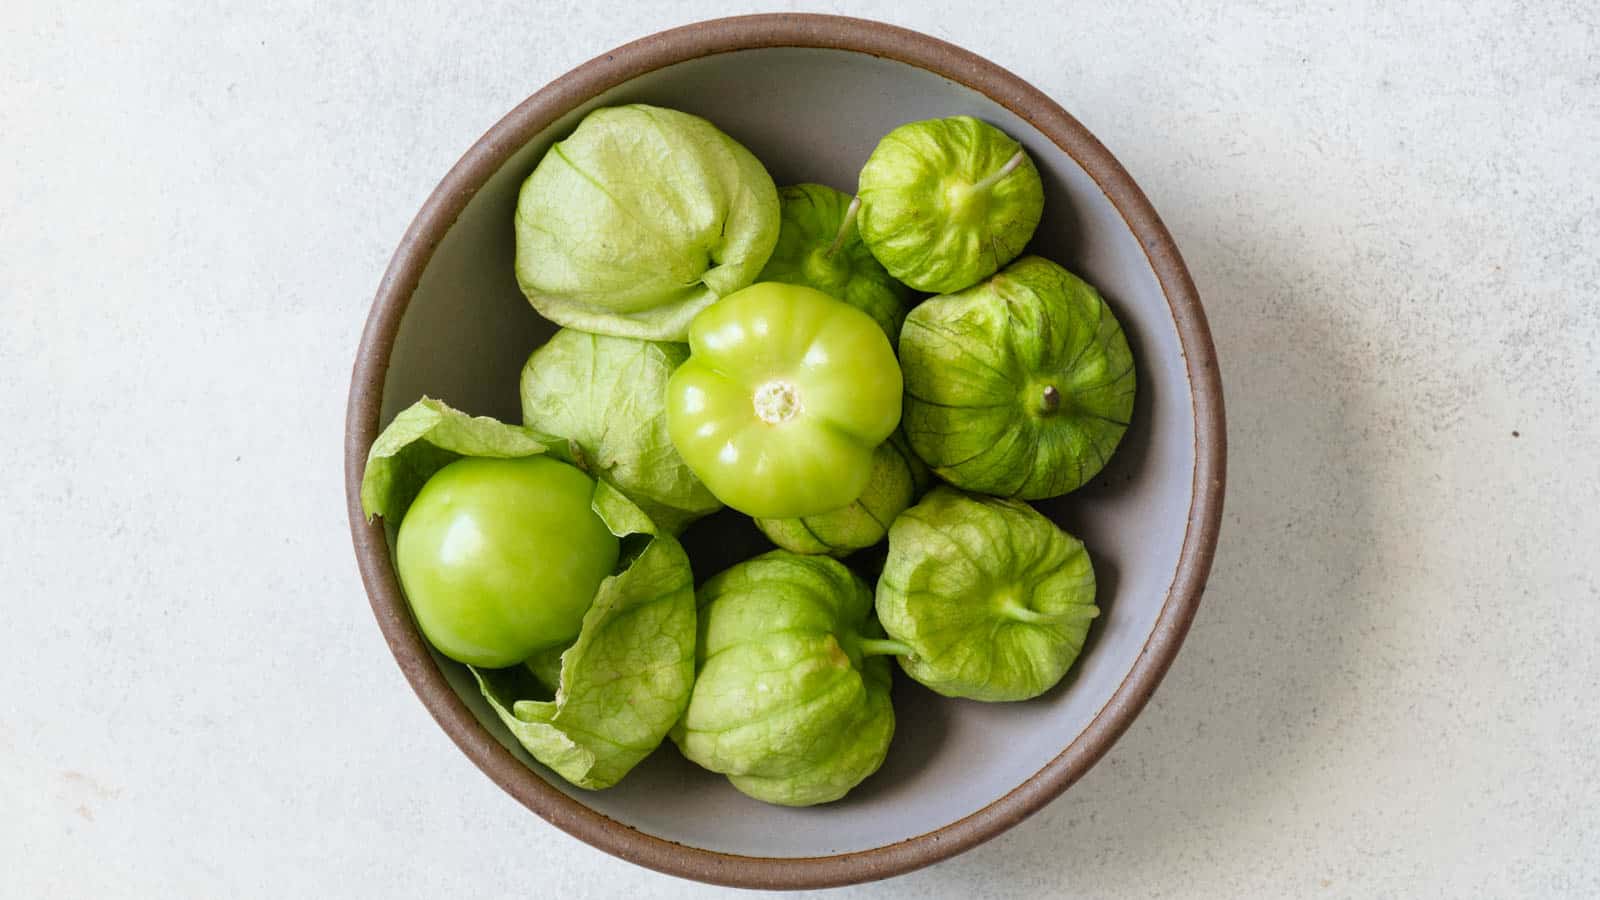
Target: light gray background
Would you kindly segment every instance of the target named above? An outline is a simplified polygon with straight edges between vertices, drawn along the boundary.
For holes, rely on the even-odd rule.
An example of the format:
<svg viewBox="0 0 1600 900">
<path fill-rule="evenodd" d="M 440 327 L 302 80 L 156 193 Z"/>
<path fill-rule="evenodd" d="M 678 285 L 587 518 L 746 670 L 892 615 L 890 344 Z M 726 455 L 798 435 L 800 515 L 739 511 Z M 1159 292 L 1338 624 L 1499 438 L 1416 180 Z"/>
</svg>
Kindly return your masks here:
<svg viewBox="0 0 1600 900">
<path fill-rule="evenodd" d="M 1596 896 L 1600 885 L 1600 207 L 1600 12 L 1589 2 L 1536 3 L 1193 4 L 879 3 L 829 9 L 888 19 L 961 43 L 1030 79 L 1080 117 L 1129 166 L 1175 233 L 1208 306 L 1224 371 L 1232 444 L 1228 511 L 1212 584 L 1185 649 L 1145 714 L 1081 784 L 1026 824 L 966 856 L 900 879 L 837 894 L 883 897 Z M 728 4 L 240 4 L 57 5 L 24 3 L 0 11 L 0 820 L 0 896 L 708 896 L 719 892 L 617 862 L 533 818 L 476 771 L 433 724 L 387 655 L 355 575 L 344 518 L 339 449 L 347 372 L 369 299 L 394 244 L 435 182 L 482 130 L 533 89 L 596 52 L 658 28 L 749 8 Z"/>
</svg>

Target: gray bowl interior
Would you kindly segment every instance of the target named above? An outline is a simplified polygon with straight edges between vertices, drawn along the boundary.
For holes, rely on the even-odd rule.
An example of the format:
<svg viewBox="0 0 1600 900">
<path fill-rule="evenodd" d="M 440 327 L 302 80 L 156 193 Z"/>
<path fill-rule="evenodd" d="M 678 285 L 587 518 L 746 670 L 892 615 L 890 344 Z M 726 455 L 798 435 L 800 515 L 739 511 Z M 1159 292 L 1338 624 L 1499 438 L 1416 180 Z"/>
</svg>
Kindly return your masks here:
<svg viewBox="0 0 1600 900">
<path fill-rule="evenodd" d="M 841 802 L 808 810 L 771 807 L 741 796 L 722 779 L 683 760 L 669 742 L 614 789 L 594 793 L 573 788 L 529 759 L 481 701 L 466 670 L 439 657 L 447 678 L 486 727 L 553 785 L 615 821 L 658 837 L 707 850 L 755 856 L 812 857 L 877 848 L 932 831 L 980 810 L 1025 782 L 1083 731 L 1126 677 L 1150 634 L 1174 577 L 1192 493 L 1195 427 L 1189 384 L 1173 319 L 1151 265 L 1120 215 L 1081 167 L 1031 126 L 982 94 L 910 65 L 847 51 L 779 48 L 730 52 L 682 63 L 635 78 L 578 109 L 519 152 L 479 191 L 436 250 L 401 324 L 384 390 L 383 423 L 425 393 L 477 414 L 518 420 L 517 375 L 528 354 L 554 330 L 524 300 L 514 279 L 512 220 L 517 190 L 551 142 L 569 133 L 589 108 L 643 101 L 702 114 L 751 149 L 781 184 L 815 180 L 851 192 L 858 169 L 883 133 L 906 121 L 963 113 L 989 121 L 1021 141 L 1037 163 L 1046 184 L 1046 213 L 1031 249 L 1066 266 L 1100 288 L 1125 326 L 1140 369 L 1135 423 L 1108 467 L 1091 485 L 1040 507 L 1087 543 L 1100 579 L 1099 618 L 1084 655 L 1064 683 L 1041 699 L 1016 705 L 943 700 L 900 676 L 895 689 L 898 730 L 885 767 Z"/>
</svg>

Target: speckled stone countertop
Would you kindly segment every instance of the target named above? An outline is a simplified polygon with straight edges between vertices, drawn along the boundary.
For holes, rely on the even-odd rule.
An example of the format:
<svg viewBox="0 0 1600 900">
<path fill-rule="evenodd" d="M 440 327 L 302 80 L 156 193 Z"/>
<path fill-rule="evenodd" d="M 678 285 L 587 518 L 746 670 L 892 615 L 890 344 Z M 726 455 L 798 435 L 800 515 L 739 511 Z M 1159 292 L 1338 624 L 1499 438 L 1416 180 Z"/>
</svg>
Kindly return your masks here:
<svg viewBox="0 0 1600 900">
<path fill-rule="evenodd" d="M 966 45 L 1039 85 L 1092 128 L 1142 183 L 1179 242 L 1207 305 L 1225 378 L 1230 424 L 1230 496 L 1212 583 L 1187 645 L 1145 714 L 1084 781 L 1024 825 L 964 856 L 903 878 L 837 893 L 870 897 L 1591 897 L 1600 895 L 1600 73 L 1600 8 L 1591 3 L 1075 4 L 936 2 L 809 7 L 886 19 Z M 366 307 L 390 252 L 426 193 L 476 136 L 528 92 L 595 52 L 665 26 L 750 9 L 726 3 L 383 4 L 19 3 L 0 13 L 0 494 L 0 896 L 695 897 L 726 893 L 637 869 L 581 844 L 525 812 L 458 753 L 406 687 L 369 615 L 349 549 L 339 467 L 345 382 Z"/>
</svg>

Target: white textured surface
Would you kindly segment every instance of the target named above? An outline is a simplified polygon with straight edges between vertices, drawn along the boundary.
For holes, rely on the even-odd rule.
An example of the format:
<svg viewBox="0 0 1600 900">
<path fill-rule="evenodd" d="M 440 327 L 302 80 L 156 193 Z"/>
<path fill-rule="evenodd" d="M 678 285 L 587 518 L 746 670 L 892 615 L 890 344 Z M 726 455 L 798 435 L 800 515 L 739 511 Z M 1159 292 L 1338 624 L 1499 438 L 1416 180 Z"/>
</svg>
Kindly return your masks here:
<svg viewBox="0 0 1600 900">
<path fill-rule="evenodd" d="M 1207 302 L 1229 393 L 1232 486 L 1217 569 L 1189 642 L 1151 706 L 1101 764 L 1053 806 L 998 840 L 943 865 L 856 892 L 876 897 L 1596 896 L 1600 885 L 1600 281 L 1600 14 L 1590 2 L 1540 4 L 1136 4 L 1136 13 L 1027 3 L 851 4 L 850 9 L 963 43 L 1031 80 L 1078 115 L 1131 168 L 1175 233 Z M 345 379 L 366 305 L 394 243 L 432 185 L 480 131 L 530 91 L 595 52 L 664 26 L 742 9 L 729 4 L 490 4 L 447 12 L 448 4 L 238 4 L 226 12 L 187 2 L 108 10 L 24 3 L 0 11 L 0 603 L 0 896 L 703 896 L 717 892 L 618 863 L 533 818 L 479 774 L 433 724 L 388 657 L 356 580 L 344 520 L 339 461 Z"/>
</svg>

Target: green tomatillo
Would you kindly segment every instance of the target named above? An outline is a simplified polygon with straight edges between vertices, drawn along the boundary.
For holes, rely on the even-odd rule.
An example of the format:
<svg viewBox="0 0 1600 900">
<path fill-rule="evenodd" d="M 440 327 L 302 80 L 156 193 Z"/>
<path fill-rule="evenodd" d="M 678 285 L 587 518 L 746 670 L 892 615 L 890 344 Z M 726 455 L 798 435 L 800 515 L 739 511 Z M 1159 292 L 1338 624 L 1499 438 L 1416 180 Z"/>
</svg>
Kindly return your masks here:
<svg viewBox="0 0 1600 900">
<path fill-rule="evenodd" d="M 889 552 L 876 589 L 876 614 L 892 642 L 904 645 L 897 651 L 902 668 L 911 677 L 940 694 L 986 701 L 1013 701 L 1036 697 L 1059 682 L 1081 651 L 1092 619 L 1097 616 L 1095 573 L 1083 544 L 1022 501 L 969 495 L 941 486 L 896 519 L 889 532 Z"/>
<path fill-rule="evenodd" d="M 757 280 L 786 282 L 816 288 L 867 313 L 881 326 L 891 341 L 897 340 L 911 292 L 889 274 L 861 241 L 856 221 L 860 201 L 833 188 L 818 184 L 801 184 L 780 188 L 781 226 L 777 245 Z"/>
<path fill-rule="evenodd" d="M 754 518 L 782 518 L 813 515 L 846 506 L 862 494 L 871 475 L 874 449 L 891 435 L 900 418 L 903 386 L 899 365 L 882 329 L 866 314 L 813 288 L 763 281 L 732 294 L 699 314 L 689 327 L 690 358 L 674 371 L 667 388 L 667 423 L 673 445 L 694 474 L 723 503 Z"/>
<path fill-rule="evenodd" d="M 942 294 L 966 288 L 993 273 L 1021 253 L 1040 221 L 1044 202 L 1042 182 L 1032 160 L 1018 142 L 991 125 L 966 115 L 908 123 L 893 130 L 880 141 L 859 175 L 861 238 L 892 276 L 918 290 Z"/>
<path fill-rule="evenodd" d="M 541 648 L 568 643 L 576 636 L 597 589 L 618 563 L 619 541 L 590 507 L 596 483 L 576 467 L 541 455 L 514 459 L 463 458 L 443 467 L 428 480 L 402 519 L 396 543 L 397 570 L 423 634 L 447 657 L 477 666 L 500 667 L 518 664 Z"/>
<path fill-rule="evenodd" d="M 775 184 L 761 163 L 748 150 L 705 119 L 676 110 L 642 104 L 598 108 L 586 116 L 573 133 L 551 147 L 520 189 L 515 216 L 515 275 L 528 300 L 546 319 L 588 332 L 654 340 L 681 341 L 692 317 L 717 299 L 753 282 L 771 253 L 779 233 L 779 206 Z"/>
<path fill-rule="evenodd" d="M 899 346 L 906 387 L 904 431 L 913 449 L 943 480 L 967 490 L 1026 499 L 1050 498 L 1078 488 L 1101 470 L 1126 431 L 1133 409 L 1136 376 L 1131 351 L 1119 322 L 1097 291 L 1062 267 L 1037 256 L 1025 256 L 987 280 L 958 293 L 933 298 L 918 306 L 906 319 Z"/>
<path fill-rule="evenodd" d="M 687 709 L 671 735 L 687 758 L 712 771 L 726 774 L 737 790 L 774 805 L 805 806 L 836 800 L 881 766 L 894 732 L 890 667 L 883 655 L 900 649 L 886 640 L 872 617 L 872 596 L 866 585 L 837 560 L 778 550 L 737 565 L 709 580 L 699 591 L 699 637 L 696 649 L 696 678 Z"/>
</svg>

